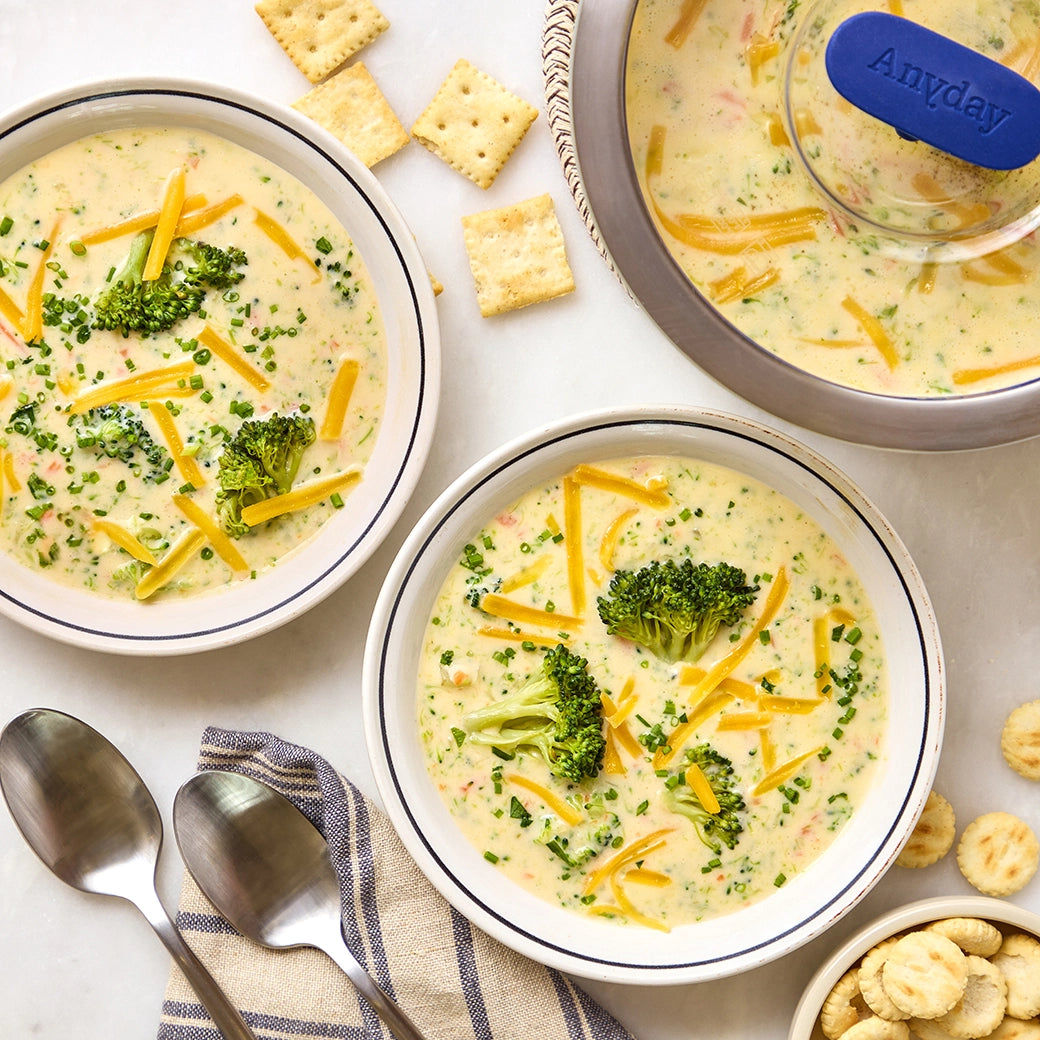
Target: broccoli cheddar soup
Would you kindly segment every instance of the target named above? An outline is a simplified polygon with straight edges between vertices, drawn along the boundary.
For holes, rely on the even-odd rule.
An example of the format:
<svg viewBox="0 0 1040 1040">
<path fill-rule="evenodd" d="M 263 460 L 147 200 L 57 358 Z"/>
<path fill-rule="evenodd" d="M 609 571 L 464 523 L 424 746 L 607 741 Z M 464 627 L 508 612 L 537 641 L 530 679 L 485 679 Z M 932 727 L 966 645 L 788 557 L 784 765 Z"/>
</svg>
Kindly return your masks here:
<svg viewBox="0 0 1040 1040">
<path fill-rule="evenodd" d="M 1018 223 L 1020 204 L 1033 211 L 1040 197 L 1040 174 L 1036 163 L 1011 171 L 976 168 L 917 142 L 901 140 L 892 127 L 857 112 L 830 88 L 808 89 L 825 80 L 823 50 L 840 17 L 871 6 L 920 23 L 1029 78 L 1036 67 L 1040 36 L 1034 9 L 1018 0 L 966 5 L 894 0 L 876 4 L 813 3 L 808 0 L 638 0 L 627 53 L 626 114 L 632 157 L 644 197 L 663 241 L 691 282 L 727 321 L 756 343 L 791 364 L 837 384 L 884 395 L 933 397 L 988 391 L 1040 376 L 1033 324 L 1040 301 L 1040 261 L 1032 218 Z M 872 70 L 904 85 L 907 105 L 938 104 L 927 91 L 926 70 L 880 48 Z M 983 103 L 964 80 L 942 96 L 970 116 Z M 979 119 L 980 134 L 992 131 L 992 123 Z"/>
<path fill-rule="evenodd" d="M 789 499 L 755 479 L 696 459 L 666 456 L 616 459 L 583 464 L 529 491 L 472 534 L 438 593 L 424 634 L 417 694 L 417 720 L 429 774 L 462 832 L 494 867 L 541 898 L 568 909 L 632 926 L 665 929 L 732 911 L 775 892 L 822 854 L 858 807 L 884 753 L 887 700 L 886 662 L 876 617 L 857 576 L 834 541 Z"/>
<path fill-rule="evenodd" d="M 362 478 L 382 421 L 386 382 L 384 329 L 376 294 L 348 233 L 309 189 L 265 159 L 211 133 L 185 128 L 117 129 L 63 146 L 9 177 L 0 187 L 0 542 L 10 557 L 63 583 L 110 596 L 142 600 L 198 593 L 261 574 L 313 536 Z"/>
</svg>

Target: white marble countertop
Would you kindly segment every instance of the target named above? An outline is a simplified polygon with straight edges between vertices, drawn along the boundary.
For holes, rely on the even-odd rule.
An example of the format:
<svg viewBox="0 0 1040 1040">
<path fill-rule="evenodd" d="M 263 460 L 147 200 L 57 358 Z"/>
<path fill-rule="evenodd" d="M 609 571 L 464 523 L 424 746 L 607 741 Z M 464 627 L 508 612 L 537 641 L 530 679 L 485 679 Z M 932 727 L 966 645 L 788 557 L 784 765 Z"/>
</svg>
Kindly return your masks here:
<svg viewBox="0 0 1040 1040">
<path fill-rule="evenodd" d="M 382 576 L 409 527 L 453 476 L 502 442 L 567 413 L 611 405 L 681 402 L 766 417 L 709 379 L 685 358 L 626 295 L 597 253 L 571 201 L 543 112 L 490 191 L 482 191 L 414 142 L 374 171 L 410 223 L 430 268 L 446 287 L 438 302 L 444 348 L 439 430 L 422 480 L 395 531 L 353 580 L 306 616 L 253 643 L 196 657 L 150 660 L 99 655 L 50 642 L 0 618 L 0 723 L 31 706 L 53 706 L 82 716 L 120 746 L 152 787 L 169 830 L 158 879 L 167 904 L 174 907 L 182 869 L 169 828 L 173 792 L 191 774 L 204 725 L 267 729 L 321 752 L 372 796 L 375 792 L 361 732 L 359 680 L 365 631 Z M 890 519 L 917 561 L 934 601 L 945 644 L 949 695 L 948 732 L 936 785 L 952 800 L 962 825 L 982 811 L 1015 810 L 1040 832 L 1040 800 L 1036 787 L 1010 773 L 999 752 L 999 730 L 1010 707 L 1039 696 L 1035 654 L 1040 645 L 1040 527 L 1040 440 L 956 455 L 901 454 L 850 445 L 788 428 L 844 468 Z M 168 970 L 168 955 L 129 905 L 68 890 L 41 866 L 0 811 L 0 1038 L 153 1038 Z M 0 110 L 71 83 L 123 74 L 191 77 L 226 84 L 289 104 L 309 88 L 256 16 L 250 0 L 182 0 L 171 6 L 104 0 L 0 0 Z M 657 989 L 585 984 L 642 1040 L 678 1040 L 694 1033 L 745 1040 L 782 1039 L 799 994 L 820 959 L 854 928 L 881 910 L 924 895 L 971 893 L 952 858 L 918 873 L 895 868 L 863 903 L 829 932 L 780 962 L 722 982 Z M 543 107 L 540 49 L 543 13 L 540 0 L 379 0 L 392 26 L 362 55 L 404 124 L 409 127 L 456 59 L 464 56 L 534 104 Z M 494 319 L 480 318 L 461 236 L 460 216 L 544 192 L 555 200 L 578 290 L 566 298 Z M 1014 901 L 1040 912 L 1039 876 Z"/>
</svg>

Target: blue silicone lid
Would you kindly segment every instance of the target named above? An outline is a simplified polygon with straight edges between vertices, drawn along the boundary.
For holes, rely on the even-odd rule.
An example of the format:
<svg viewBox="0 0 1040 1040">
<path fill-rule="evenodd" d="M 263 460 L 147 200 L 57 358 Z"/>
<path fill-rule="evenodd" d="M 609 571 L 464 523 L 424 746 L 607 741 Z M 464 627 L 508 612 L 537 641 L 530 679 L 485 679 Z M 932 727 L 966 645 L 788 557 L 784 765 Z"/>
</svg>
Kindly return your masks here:
<svg viewBox="0 0 1040 1040">
<path fill-rule="evenodd" d="M 970 48 L 904 18 L 882 12 L 864 12 L 845 19 L 830 36 L 825 55 L 827 74 L 835 89 L 856 107 L 892 126 L 903 138 L 922 141 L 962 160 L 994 170 L 1011 170 L 1027 165 L 1040 154 L 1040 91 L 1021 75 Z"/>
</svg>

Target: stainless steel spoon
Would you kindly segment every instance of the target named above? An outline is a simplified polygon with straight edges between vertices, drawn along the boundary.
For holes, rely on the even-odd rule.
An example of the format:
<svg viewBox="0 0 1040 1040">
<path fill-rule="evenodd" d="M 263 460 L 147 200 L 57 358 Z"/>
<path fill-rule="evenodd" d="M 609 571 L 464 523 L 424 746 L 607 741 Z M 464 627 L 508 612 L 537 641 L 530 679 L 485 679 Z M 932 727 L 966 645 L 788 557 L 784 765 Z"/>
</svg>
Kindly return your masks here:
<svg viewBox="0 0 1040 1040">
<path fill-rule="evenodd" d="M 162 841 L 162 821 L 154 800 L 130 763 L 106 738 L 77 718 L 52 709 L 33 709 L 14 718 L 0 734 L 0 787 L 15 822 L 28 844 L 59 879 L 81 891 L 121 897 L 137 907 L 154 929 L 227 1040 L 257 1040 L 253 1032 L 181 936 L 163 906 L 156 889 L 156 873 Z"/>
<path fill-rule="evenodd" d="M 207 771 L 190 778 L 178 791 L 173 808 L 174 830 L 184 860 L 200 889 L 236 930 L 259 944 L 275 948 L 310 946 L 323 951 L 338 965 L 398 1040 L 424 1040 L 418 1029 L 364 969 L 346 945 L 342 930 L 339 882 L 324 837 L 292 803 L 265 784 L 234 772 Z"/>
</svg>

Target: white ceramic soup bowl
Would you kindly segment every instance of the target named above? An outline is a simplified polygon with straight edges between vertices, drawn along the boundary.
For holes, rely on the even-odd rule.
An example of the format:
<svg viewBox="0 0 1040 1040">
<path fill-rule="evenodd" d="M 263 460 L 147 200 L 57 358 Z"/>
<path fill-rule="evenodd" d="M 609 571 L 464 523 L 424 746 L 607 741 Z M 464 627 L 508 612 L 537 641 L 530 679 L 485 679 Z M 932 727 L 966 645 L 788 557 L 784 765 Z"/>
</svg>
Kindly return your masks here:
<svg viewBox="0 0 1040 1040">
<path fill-rule="evenodd" d="M 441 894 L 480 928 L 531 958 L 583 977 L 629 983 L 658 984 L 700 981 L 733 974 L 771 961 L 816 936 L 853 907 L 885 873 L 908 836 L 928 794 L 941 745 L 945 698 L 941 649 L 933 611 L 918 572 L 898 538 L 877 510 L 843 474 L 803 445 L 748 419 L 676 406 L 614 410 L 571 418 L 513 441 L 464 473 L 439 497 L 407 539 L 390 570 L 374 612 L 364 664 L 363 699 L 367 742 L 380 795 L 405 845 Z M 428 775 L 417 725 L 417 674 L 425 627 L 444 577 L 485 522 L 541 482 L 558 477 L 580 462 L 663 453 L 691 457 L 728 467 L 771 486 L 798 505 L 835 540 L 859 576 L 879 618 L 890 676 L 898 676 L 899 697 L 891 697 L 884 739 L 887 752 L 870 792 L 827 851 L 799 876 L 756 903 L 723 916 L 663 932 L 621 926 L 561 909 L 532 895 L 503 876 L 460 832 Z"/>
<path fill-rule="evenodd" d="M 296 111 L 225 88 L 187 81 L 149 79 L 100 82 L 49 96 L 5 115 L 0 122 L 0 181 L 40 156 L 80 138 L 109 130 L 141 126 L 186 127 L 211 132 L 272 161 L 316 194 L 349 233 L 375 284 L 386 331 L 387 389 L 383 422 L 364 478 L 317 536 L 255 580 L 235 582 L 216 592 L 152 603 L 121 601 L 63 586 L 5 556 L 0 558 L 0 611 L 37 631 L 69 643 L 103 651 L 130 654 L 178 654 L 226 646 L 273 629 L 315 605 L 358 570 L 392 528 L 411 494 L 426 459 L 436 419 L 440 373 L 439 333 L 429 276 L 402 217 L 369 170 L 335 139 Z"/>
<path fill-rule="evenodd" d="M 927 926 L 931 922 L 952 918 L 978 918 L 992 923 L 1005 934 L 1022 932 L 1040 940 L 1040 915 L 1009 902 L 989 897 L 959 895 L 928 898 L 902 905 L 883 914 L 861 928 L 838 947 L 820 966 L 806 987 L 793 1016 L 788 1036 L 790 1040 L 824 1040 L 819 1018 L 824 1002 L 839 979 L 873 947 L 887 938 Z"/>
</svg>

